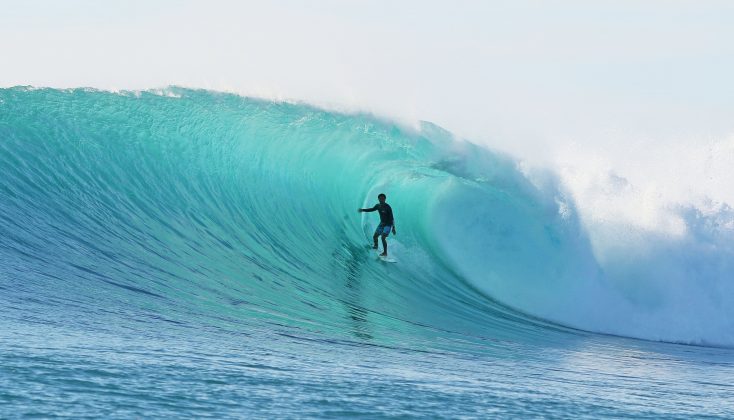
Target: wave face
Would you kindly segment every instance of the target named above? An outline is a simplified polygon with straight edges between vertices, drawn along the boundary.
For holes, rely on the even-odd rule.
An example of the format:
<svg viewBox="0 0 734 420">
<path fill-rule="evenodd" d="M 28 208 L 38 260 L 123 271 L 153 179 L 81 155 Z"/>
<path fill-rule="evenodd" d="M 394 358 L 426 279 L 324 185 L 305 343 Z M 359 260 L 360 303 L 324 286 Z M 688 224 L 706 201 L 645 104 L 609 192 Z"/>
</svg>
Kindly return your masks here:
<svg viewBox="0 0 734 420">
<path fill-rule="evenodd" d="M 453 144 L 448 134 L 431 127 L 416 135 L 368 117 L 338 115 L 299 105 L 279 104 L 214 93 L 176 89 L 160 92 L 117 94 L 85 90 L 33 90 L 17 88 L 2 92 L 2 224 L 0 251 L 8 284 L 18 302 L 45 302 L 36 316 L 51 318 L 60 315 L 106 325 L 111 315 L 99 316 L 100 307 L 116 313 L 162 317 L 173 322 L 202 323 L 237 329 L 243 324 L 286 324 L 333 335 L 391 341 L 391 337 L 421 337 L 427 325 L 434 329 L 479 333 L 493 326 L 528 318 L 488 299 L 456 275 L 437 241 L 453 224 L 435 222 L 443 195 L 476 181 L 454 174 L 462 163 L 446 156 Z M 371 205 L 379 191 L 387 193 L 398 217 L 398 235 L 390 239 L 397 264 L 382 264 L 368 246 L 377 221 L 375 213 L 357 214 L 357 208 Z M 528 188 L 506 160 L 493 179 L 512 188 Z"/>
<path fill-rule="evenodd" d="M 721 307 L 683 308 L 684 314 L 698 313 L 677 330 L 675 320 L 681 309 L 649 299 L 634 301 L 615 282 L 615 276 L 643 276 L 666 268 L 654 266 L 615 270 L 598 257 L 573 201 L 551 175 L 525 172 L 510 158 L 452 138 L 450 134 L 428 123 L 413 131 L 363 115 L 340 115 L 306 106 L 249 99 L 232 95 L 174 88 L 156 92 L 112 93 L 81 89 L 69 90 L 14 88 L 0 91 L 0 166 L 2 170 L 0 244 L 3 283 L 12 308 L 21 306 L 48 322 L 63 317 L 97 329 L 139 322 L 141 317 L 236 330 L 244 326 L 287 325 L 336 337 L 351 337 L 385 343 L 432 339 L 437 335 L 523 340 L 574 333 L 565 327 L 658 340 L 731 345 L 731 294 L 715 296 Z M 388 239 L 397 265 L 380 262 L 368 245 L 378 217 L 373 213 L 357 214 L 356 208 L 371 206 L 382 191 L 395 211 L 398 234 Z"/>
</svg>

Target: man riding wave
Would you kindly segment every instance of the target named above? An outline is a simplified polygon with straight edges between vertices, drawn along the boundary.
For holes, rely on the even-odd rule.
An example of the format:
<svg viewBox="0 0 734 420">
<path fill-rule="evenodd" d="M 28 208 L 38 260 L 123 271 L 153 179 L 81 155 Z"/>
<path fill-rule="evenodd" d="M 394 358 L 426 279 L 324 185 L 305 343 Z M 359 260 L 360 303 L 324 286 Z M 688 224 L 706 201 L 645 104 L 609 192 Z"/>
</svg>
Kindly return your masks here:
<svg viewBox="0 0 734 420">
<path fill-rule="evenodd" d="M 374 244 L 373 249 L 378 249 L 378 236 L 382 236 L 383 252 L 379 255 L 382 257 L 386 257 L 388 248 L 386 240 L 391 231 L 395 236 L 396 232 L 393 214 L 391 206 L 385 202 L 386 198 L 386 195 L 381 193 L 378 196 L 379 203 L 373 207 L 368 209 L 359 209 L 358 212 L 369 212 L 378 211 L 380 216 L 380 222 L 373 236 Z"/>
</svg>

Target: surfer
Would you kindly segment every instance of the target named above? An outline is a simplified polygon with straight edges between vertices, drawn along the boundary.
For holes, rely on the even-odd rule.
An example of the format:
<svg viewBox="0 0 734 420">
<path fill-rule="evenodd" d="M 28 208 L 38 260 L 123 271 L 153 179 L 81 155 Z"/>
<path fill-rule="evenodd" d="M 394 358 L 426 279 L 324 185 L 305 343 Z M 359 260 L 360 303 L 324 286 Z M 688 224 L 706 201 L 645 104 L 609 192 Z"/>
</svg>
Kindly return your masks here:
<svg viewBox="0 0 734 420">
<path fill-rule="evenodd" d="M 388 249 L 386 239 L 391 231 L 395 236 L 396 232 L 394 221 L 393 213 L 390 205 L 386 203 L 386 195 L 381 192 L 378 196 L 379 203 L 373 207 L 368 209 L 359 209 L 358 212 L 369 212 L 378 211 L 380 216 L 380 222 L 373 236 L 374 244 L 373 249 L 378 249 L 378 236 L 382 236 L 383 252 L 380 256 L 386 258 Z"/>
</svg>

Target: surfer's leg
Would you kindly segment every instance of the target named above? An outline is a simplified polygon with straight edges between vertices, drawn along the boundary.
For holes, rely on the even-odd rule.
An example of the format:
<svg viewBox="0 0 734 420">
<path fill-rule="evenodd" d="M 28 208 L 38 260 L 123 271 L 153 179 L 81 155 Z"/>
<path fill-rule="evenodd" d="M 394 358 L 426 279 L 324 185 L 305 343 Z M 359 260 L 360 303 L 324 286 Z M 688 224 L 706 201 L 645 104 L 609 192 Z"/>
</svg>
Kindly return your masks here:
<svg viewBox="0 0 734 420">
<path fill-rule="evenodd" d="M 382 235 L 381 238 L 382 238 L 383 250 L 382 256 L 387 256 L 387 253 L 388 247 L 386 239 L 386 235 Z M 376 242 L 376 239 L 375 240 Z"/>
<path fill-rule="evenodd" d="M 373 249 L 378 249 L 378 238 L 384 231 L 384 226 L 381 222 L 377 227 L 375 231 L 373 236 L 373 240 L 374 244 Z"/>
</svg>

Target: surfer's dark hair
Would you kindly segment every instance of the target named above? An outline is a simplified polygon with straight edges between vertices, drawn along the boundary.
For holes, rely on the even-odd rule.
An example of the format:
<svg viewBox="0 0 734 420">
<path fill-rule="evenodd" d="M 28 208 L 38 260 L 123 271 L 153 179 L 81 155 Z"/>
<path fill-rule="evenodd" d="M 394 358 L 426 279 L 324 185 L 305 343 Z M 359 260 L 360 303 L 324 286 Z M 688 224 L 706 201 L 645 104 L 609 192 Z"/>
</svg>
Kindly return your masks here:
<svg viewBox="0 0 734 420">
<path fill-rule="evenodd" d="M 380 193 L 378 196 L 378 200 L 381 196 L 382 197 L 386 198 L 386 195 L 384 193 Z"/>
</svg>

